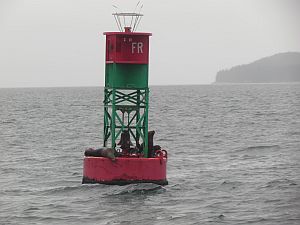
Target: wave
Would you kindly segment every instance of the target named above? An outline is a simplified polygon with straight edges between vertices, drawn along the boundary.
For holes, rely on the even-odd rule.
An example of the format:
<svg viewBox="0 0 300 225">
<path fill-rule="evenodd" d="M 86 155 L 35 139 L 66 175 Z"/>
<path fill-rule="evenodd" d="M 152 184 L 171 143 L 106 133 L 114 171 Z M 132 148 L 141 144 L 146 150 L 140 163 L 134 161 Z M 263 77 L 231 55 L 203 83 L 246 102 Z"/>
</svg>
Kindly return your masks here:
<svg viewBox="0 0 300 225">
<path fill-rule="evenodd" d="M 238 181 L 228 181 L 226 180 L 222 182 L 219 187 L 220 188 L 223 190 L 234 189 L 241 187 L 243 184 L 242 182 Z"/>
<path fill-rule="evenodd" d="M 294 181 L 286 178 L 282 179 L 278 179 L 272 180 L 266 183 L 267 184 L 263 187 L 267 188 L 280 187 L 285 187 L 297 185 L 298 184 Z"/>
<path fill-rule="evenodd" d="M 79 185 L 73 186 L 64 186 L 54 187 L 38 191 L 43 194 L 65 194 L 71 192 L 80 192 L 86 190 L 90 190 L 94 188 L 98 188 L 96 187 L 100 185 L 95 184 L 87 185 L 77 184 Z M 103 184 L 102 186 L 104 186 Z"/>
<path fill-rule="evenodd" d="M 166 191 L 166 190 L 163 186 L 155 184 L 147 183 L 143 184 L 133 184 L 122 186 L 118 186 L 117 188 L 113 188 L 104 195 L 109 197 L 111 196 L 130 195 L 144 195 L 157 193 L 161 193 Z"/>
<path fill-rule="evenodd" d="M 239 149 L 238 148 L 235 152 L 247 151 L 258 150 L 274 149 L 278 149 L 281 147 L 278 145 L 258 145 L 254 146 L 250 146 L 245 148 Z"/>
<path fill-rule="evenodd" d="M 14 119 L 10 119 L 12 120 L 4 120 L 0 122 L 3 124 L 13 124 L 17 121 Z"/>
</svg>

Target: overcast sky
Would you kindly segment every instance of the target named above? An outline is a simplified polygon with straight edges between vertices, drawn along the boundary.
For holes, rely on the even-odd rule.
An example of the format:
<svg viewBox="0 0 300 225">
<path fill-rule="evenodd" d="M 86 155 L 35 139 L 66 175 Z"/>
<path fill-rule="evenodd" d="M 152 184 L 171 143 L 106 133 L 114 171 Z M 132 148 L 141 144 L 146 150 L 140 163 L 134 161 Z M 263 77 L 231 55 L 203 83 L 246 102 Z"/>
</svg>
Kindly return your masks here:
<svg viewBox="0 0 300 225">
<path fill-rule="evenodd" d="M 145 15 L 140 24 L 138 31 L 152 32 L 150 58 L 150 85 L 183 84 L 205 84 L 212 83 L 218 70 L 229 68 L 236 65 L 249 63 L 260 58 L 281 52 L 294 51 L 300 51 L 300 0 L 186 0 L 182 1 L 166 0 L 142 0 L 143 8 L 142 13 Z M 112 15 L 113 10 L 112 4 L 119 6 L 120 11 L 133 11 L 138 0 L 122 0 L 118 1 L 104 0 L 0 0 L 0 87 L 79 86 L 104 86 L 104 39 L 103 32 L 118 30 Z"/>
</svg>

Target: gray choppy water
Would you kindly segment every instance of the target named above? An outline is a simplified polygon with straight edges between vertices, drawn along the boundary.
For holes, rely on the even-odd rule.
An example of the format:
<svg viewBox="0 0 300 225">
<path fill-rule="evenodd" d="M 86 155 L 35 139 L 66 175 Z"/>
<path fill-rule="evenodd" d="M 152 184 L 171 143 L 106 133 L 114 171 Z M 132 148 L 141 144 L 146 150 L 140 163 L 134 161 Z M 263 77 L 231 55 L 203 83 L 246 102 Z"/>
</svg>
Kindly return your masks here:
<svg viewBox="0 0 300 225">
<path fill-rule="evenodd" d="M 86 147 L 100 146 L 102 137 L 102 88 L 44 88 L 22 89 L 0 89 L 0 224 L 189 224 L 300 224 L 300 84 L 270 84 L 266 85 L 215 85 L 151 87 L 150 128 L 156 130 L 155 142 L 169 151 L 168 172 L 169 185 L 164 187 L 151 184 L 143 184 L 123 186 L 81 185 L 83 152 Z"/>
</svg>

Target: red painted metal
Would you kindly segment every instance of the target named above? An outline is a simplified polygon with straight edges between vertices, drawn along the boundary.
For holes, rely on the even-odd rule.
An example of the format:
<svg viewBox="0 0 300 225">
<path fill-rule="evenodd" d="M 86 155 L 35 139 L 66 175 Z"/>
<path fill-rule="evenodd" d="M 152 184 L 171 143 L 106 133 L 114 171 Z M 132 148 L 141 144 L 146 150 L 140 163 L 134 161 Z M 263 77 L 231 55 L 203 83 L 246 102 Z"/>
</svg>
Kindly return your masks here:
<svg viewBox="0 0 300 225">
<path fill-rule="evenodd" d="M 115 161 L 110 160 L 112 159 L 101 157 L 84 157 L 83 174 L 83 183 L 92 183 L 115 184 L 121 184 L 119 185 L 134 183 L 155 183 L 163 185 L 167 185 L 166 172 L 166 168 L 167 158 L 162 155 L 156 158 L 117 157 Z"/>
<path fill-rule="evenodd" d="M 119 63 L 140 64 L 148 64 L 149 60 L 149 36 L 153 35 L 150 33 L 143 33 L 131 32 L 105 32 L 104 35 L 106 35 L 106 63 Z"/>
</svg>

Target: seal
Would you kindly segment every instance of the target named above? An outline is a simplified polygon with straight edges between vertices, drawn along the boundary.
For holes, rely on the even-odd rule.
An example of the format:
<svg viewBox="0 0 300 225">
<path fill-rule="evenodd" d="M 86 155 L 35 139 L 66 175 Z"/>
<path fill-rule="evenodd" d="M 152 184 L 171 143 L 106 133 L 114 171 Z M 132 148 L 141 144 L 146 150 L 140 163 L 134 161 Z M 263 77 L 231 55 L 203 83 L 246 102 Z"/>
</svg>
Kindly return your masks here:
<svg viewBox="0 0 300 225">
<path fill-rule="evenodd" d="M 113 161 L 115 161 L 116 157 L 115 159 L 115 149 L 111 148 L 103 147 L 102 148 L 96 149 L 90 148 L 86 149 L 84 154 L 85 156 L 96 157 L 104 157 L 109 158 Z"/>
<path fill-rule="evenodd" d="M 154 145 L 154 137 L 155 131 L 149 131 L 148 134 L 148 157 L 154 157 L 157 150 L 161 150 L 161 147 L 158 145 Z"/>
<path fill-rule="evenodd" d="M 128 130 L 124 130 L 121 134 L 121 137 L 119 143 L 116 145 L 121 145 L 121 149 L 127 151 L 125 150 L 129 150 L 133 144 L 132 143 L 130 139 L 130 134 Z"/>
<path fill-rule="evenodd" d="M 161 150 L 161 147 L 158 145 L 154 145 L 154 136 L 155 132 L 154 130 L 152 131 L 148 131 L 148 157 L 152 158 L 153 156 L 154 158 L 155 153 L 157 150 Z M 143 149 L 144 143 L 142 143 L 142 144 L 139 149 L 140 149 L 141 152 Z"/>
</svg>

